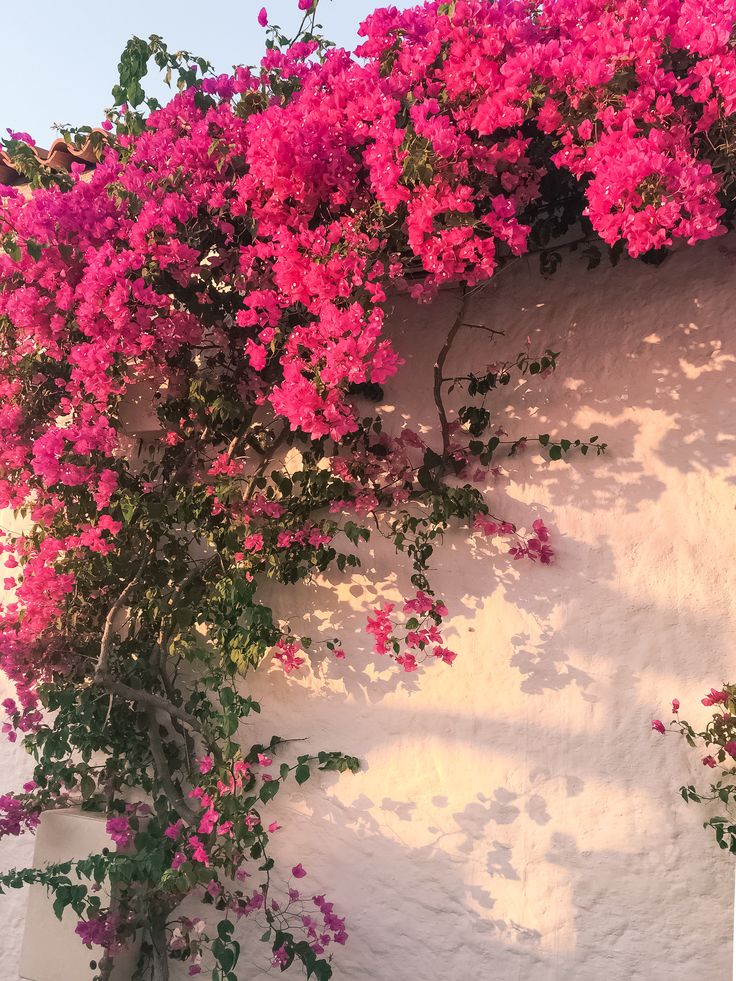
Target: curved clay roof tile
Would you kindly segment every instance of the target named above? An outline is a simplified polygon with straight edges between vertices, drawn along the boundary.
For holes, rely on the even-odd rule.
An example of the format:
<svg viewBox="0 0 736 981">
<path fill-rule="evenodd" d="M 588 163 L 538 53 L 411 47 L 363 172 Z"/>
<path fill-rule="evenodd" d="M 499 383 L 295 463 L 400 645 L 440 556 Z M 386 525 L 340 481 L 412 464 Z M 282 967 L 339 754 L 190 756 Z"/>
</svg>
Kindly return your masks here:
<svg viewBox="0 0 736 981">
<path fill-rule="evenodd" d="M 81 144 L 67 143 L 63 138 L 56 139 L 48 150 L 38 147 L 33 147 L 33 154 L 39 163 L 50 167 L 55 170 L 69 171 L 73 163 L 80 163 L 90 168 L 96 166 L 97 160 L 91 139 L 89 137 Z M 0 148 L 0 184 L 13 185 L 20 185 L 28 183 L 28 179 L 17 170 L 6 151 Z M 107 136 L 104 130 L 94 130 L 94 132 Z"/>
</svg>

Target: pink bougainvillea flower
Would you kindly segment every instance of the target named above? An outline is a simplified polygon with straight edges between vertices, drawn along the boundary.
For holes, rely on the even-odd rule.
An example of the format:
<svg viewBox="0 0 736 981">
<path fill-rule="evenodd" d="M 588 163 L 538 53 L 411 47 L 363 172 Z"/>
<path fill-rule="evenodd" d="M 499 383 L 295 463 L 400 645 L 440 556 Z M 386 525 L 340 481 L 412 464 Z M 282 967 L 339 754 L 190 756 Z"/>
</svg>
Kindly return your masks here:
<svg viewBox="0 0 736 981">
<path fill-rule="evenodd" d="M 719 691 L 712 688 L 709 694 L 704 697 L 701 701 L 703 705 L 708 706 L 725 703 L 728 699 L 728 693 L 724 690 Z"/>
<path fill-rule="evenodd" d="M 35 141 L 28 133 L 20 131 L 15 131 L 9 128 L 8 127 L 7 132 L 11 140 L 23 142 L 32 147 L 36 145 Z"/>
<path fill-rule="evenodd" d="M 673 714 L 677 714 L 679 711 L 680 705 L 680 701 L 676 698 L 672 700 L 672 710 Z"/>
<path fill-rule="evenodd" d="M 266 8 L 262 7 L 258 14 L 258 22 L 261 27 L 266 27 L 268 24 L 268 16 Z"/>
<path fill-rule="evenodd" d="M 717 764 L 715 759 L 712 755 L 708 755 L 702 758 L 702 764 L 711 768 L 715 768 Z"/>
<path fill-rule="evenodd" d="M 304 878 L 307 874 L 303 867 L 301 862 L 293 867 L 291 871 L 293 876 L 298 879 Z"/>
<path fill-rule="evenodd" d="M 732 757 L 736 758 L 736 740 L 732 740 L 725 743 L 724 748 L 725 752 L 732 756 Z"/>
<path fill-rule="evenodd" d="M 118 847 L 123 850 L 129 847 L 134 838 L 134 834 L 127 817 L 115 817 L 107 820 L 106 825 L 106 831 Z"/>
<path fill-rule="evenodd" d="M 547 542 L 549 539 L 549 532 L 541 518 L 534 521 L 532 526 L 537 538 L 541 542 Z"/>
<path fill-rule="evenodd" d="M 209 866 L 209 856 L 201 841 L 195 836 L 189 838 L 189 844 L 192 849 L 192 854 L 191 856 L 193 860 L 206 866 Z"/>
<path fill-rule="evenodd" d="M 652 729 L 662 734 L 664 734 L 666 730 L 663 722 L 657 719 L 653 719 L 651 725 Z"/>
<path fill-rule="evenodd" d="M 164 831 L 164 835 L 172 840 L 176 840 L 180 836 L 183 826 L 183 821 L 180 819 L 173 823 L 168 825 Z"/>
<path fill-rule="evenodd" d="M 286 674 L 288 674 L 302 666 L 305 662 L 304 658 L 297 656 L 297 651 L 300 649 L 297 643 L 288 641 L 282 637 L 277 643 L 273 658 L 279 663 Z"/>
</svg>

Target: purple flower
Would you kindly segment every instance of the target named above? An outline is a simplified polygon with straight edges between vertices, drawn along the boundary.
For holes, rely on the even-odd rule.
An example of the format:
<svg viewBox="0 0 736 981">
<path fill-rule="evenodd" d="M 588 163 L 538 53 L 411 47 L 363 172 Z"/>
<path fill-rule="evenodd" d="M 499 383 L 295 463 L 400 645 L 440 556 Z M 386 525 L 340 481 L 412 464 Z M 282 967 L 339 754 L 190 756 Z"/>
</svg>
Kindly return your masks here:
<svg viewBox="0 0 736 981">
<path fill-rule="evenodd" d="M 131 828 L 127 817 L 109 818 L 106 824 L 106 830 L 115 844 L 122 849 L 127 848 L 133 840 L 134 834 Z"/>
<path fill-rule="evenodd" d="M 36 142 L 28 133 L 20 131 L 15 131 L 8 128 L 7 131 L 11 140 L 23 142 L 31 146 L 35 146 Z"/>
</svg>

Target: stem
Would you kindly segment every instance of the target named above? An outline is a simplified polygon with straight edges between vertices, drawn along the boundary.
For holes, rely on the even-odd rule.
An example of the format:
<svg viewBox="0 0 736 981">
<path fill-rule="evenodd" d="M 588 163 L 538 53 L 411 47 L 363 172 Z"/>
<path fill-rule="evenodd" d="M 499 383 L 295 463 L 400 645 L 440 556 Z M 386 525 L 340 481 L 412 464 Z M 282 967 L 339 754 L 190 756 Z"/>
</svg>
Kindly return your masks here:
<svg viewBox="0 0 736 981">
<path fill-rule="evenodd" d="M 152 914 L 147 930 L 151 941 L 152 981 L 169 981 L 169 962 L 167 946 L 166 925 L 166 916 L 161 914 Z"/>
<path fill-rule="evenodd" d="M 150 558 L 150 553 L 146 553 L 133 579 L 128 583 L 110 609 L 106 617 L 100 645 L 100 651 L 94 674 L 94 681 L 99 684 L 106 678 L 110 656 L 112 651 L 114 621 L 117 614 L 123 606 L 127 598 L 139 583 Z"/>
<path fill-rule="evenodd" d="M 178 719 L 197 731 L 201 729 L 199 720 L 188 712 L 162 697 L 147 691 L 133 688 L 121 682 L 103 680 L 100 684 L 110 693 L 130 701 L 146 706 L 150 709 L 159 709 L 165 712 L 173 719 Z"/>
<path fill-rule="evenodd" d="M 173 780 L 161 737 L 159 723 L 154 709 L 149 708 L 147 712 L 149 738 L 154 764 L 158 779 L 172 806 L 187 825 L 196 826 L 199 821 L 197 814 L 190 808 L 183 794 L 176 786 Z M 164 949 L 165 947 L 165 930 L 164 932 Z"/>
<path fill-rule="evenodd" d="M 114 967 L 114 960 L 107 954 L 99 963 L 99 981 L 109 981 Z"/>
<path fill-rule="evenodd" d="M 449 456 L 450 436 L 448 419 L 442 396 L 442 387 L 444 379 L 444 367 L 455 339 L 464 324 L 469 298 L 467 283 L 463 284 L 462 301 L 460 309 L 434 365 L 434 400 L 438 411 L 442 443 L 441 457 L 445 462 Z"/>
</svg>

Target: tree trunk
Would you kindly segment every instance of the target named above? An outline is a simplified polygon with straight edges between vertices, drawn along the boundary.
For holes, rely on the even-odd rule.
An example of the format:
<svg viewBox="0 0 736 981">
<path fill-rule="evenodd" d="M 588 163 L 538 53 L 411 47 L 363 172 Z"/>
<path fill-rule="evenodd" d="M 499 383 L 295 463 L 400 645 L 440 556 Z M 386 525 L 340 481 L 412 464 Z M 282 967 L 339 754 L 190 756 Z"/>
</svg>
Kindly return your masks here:
<svg viewBox="0 0 736 981">
<path fill-rule="evenodd" d="M 166 914 L 159 914 L 152 917 L 148 929 L 151 946 L 151 981 L 169 981 L 169 962 L 166 929 Z"/>
</svg>

